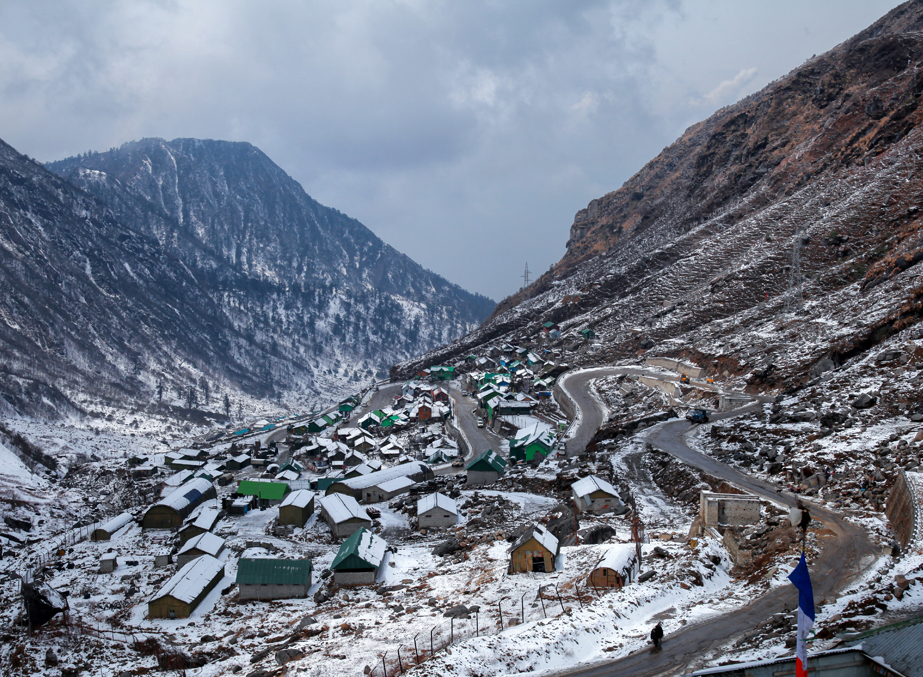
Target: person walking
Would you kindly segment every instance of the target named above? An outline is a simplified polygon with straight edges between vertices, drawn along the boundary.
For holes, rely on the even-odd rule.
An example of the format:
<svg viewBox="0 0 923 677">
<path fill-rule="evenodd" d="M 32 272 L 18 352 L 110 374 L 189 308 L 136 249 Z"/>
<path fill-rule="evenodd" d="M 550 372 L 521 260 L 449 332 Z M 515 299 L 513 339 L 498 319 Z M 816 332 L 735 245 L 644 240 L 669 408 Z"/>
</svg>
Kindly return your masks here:
<svg viewBox="0 0 923 677">
<path fill-rule="evenodd" d="M 663 637 L 664 633 L 662 626 L 659 621 L 656 626 L 651 630 L 650 636 L 655 648 L 660 648 L 661 641 Z"/>
</svg>

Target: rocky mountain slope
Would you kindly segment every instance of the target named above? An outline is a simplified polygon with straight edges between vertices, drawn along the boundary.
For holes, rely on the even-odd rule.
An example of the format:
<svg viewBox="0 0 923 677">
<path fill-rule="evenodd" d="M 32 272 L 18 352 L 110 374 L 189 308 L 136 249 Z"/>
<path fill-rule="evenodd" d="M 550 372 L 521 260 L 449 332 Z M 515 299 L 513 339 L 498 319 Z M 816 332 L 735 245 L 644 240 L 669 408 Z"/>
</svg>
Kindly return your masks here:
<svg viewBox="0 0 923 677">
<path fill-rule="evenodd" d="M 382 242 L 362 224 L 318 203 L 261 152 L 249 144 L 212 141 L 148 139 L 101 154 L 89 154 L 42 167 L 4 144 L 0 148 L 0 267 L 0 338 L 4 353 L 0 383 L 4 412 L 49 416 L 86 411 L 101 403 L 155 407 L 167 413 L 186 413 L 197 408 L 223 413 L 252 397 L 304 402 L 320 394 L 330 398 L 368 381 L 390 363 L 446 342 L 478 325 L 494 304 L 441 279 Z"/>
<path fill-rule="evenodd" d="M 752 388 L 786 388 L 807 381 L 816 362 L 827 357 L 838 366 L 920 319 L 922 287 L 916 265 L 923 257 L 920 199 L 923 144 L 921 100 L 923 80 L 923 3 L 915 1 L 902 5 L 858 35 L 690 129 L 617 190 L 595 200 L 575 215 L 564 259 L 528 289 L 501 302 L 491 319 L 468 337 L 421 361 L 452 360 L 476 346 L 494 341 L 536 338 L 542 322 L 556 321 L 566 332 L 592 326 L 600 340 L 595 355 L 570 354 L 571 363 L 616 361 L 657 354 L 687 356 L 716 371 L 744 377 Z M 413 362 L 395 368 L 397 374 L 411 370 Z"/>
</svg>

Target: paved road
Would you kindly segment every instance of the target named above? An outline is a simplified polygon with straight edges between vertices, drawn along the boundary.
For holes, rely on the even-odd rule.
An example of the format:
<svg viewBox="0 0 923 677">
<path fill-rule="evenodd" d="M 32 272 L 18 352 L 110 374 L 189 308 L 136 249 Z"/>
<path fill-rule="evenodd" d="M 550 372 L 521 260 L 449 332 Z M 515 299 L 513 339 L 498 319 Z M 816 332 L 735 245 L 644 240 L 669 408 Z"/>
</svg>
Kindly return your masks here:
<svg viewBox="0 0 923 677">
<path fill-rule="evenodd" d="M 661 651 L 642 650 L 623 658 L 563 673 L 575 677 L 645 677 L 680 674 L 701 657 L 718 649 L 732 638 L 754 629 L 773 614 L 794 608 L 798 600 L 793 588 L 781 586 L 734 612 L 688 627 L 665 638 Z M 877 551 L 863 530 L 845 521 L 840 515 L 818 507 L 811 507 L 812 516 L 824 523 L 831 535 L 825 538 L 820 556 L 812 566 L 812 580 L 816 600 L 830 599 L 873 561 Z M 688 448 L 684 437 L 693 425 L 684 420 L 664 423 L 652 431 L 650 439 L 654 446 L 694 466 L 769 500 L 792 506 L 798 498 L 772 485 L 753 478 Z M 588 383 L 592 379 L 625 373 L 638 373 L 644 370 L 628 368 L 602 368 L 573 375 L 565 380 L 562 387 L 581 411 L 582 421 L 572 440 L 576 440 L 574 450 L 584 448 L 602 422 L 604 412 L 588 393 Z M 739 415 L 759 405 L 752 405 L 729 413 L 713 415 L 713 419 Z"/>
<path fill-rule="evenodd" d="M 478 407 L 475 399 L 471 397 L 463 397 L 462 392 L 454 384 L 450 384 L 448 389 L 452 404 L 456 423 L 462 432 L 468 443 L 469 447 L 468 453 L 465 458 L 466 463 L 472 460 L 478 455 L 489 449 L 499 452 L 501 439 L 487 427 L 480 428 L 476 425 L 478 416 L 473 411 Z M 464 468 L 446 468 L 437 470 L 437 474 L 446 475 L 452 475 L 464 472 Z"/>
</svg>

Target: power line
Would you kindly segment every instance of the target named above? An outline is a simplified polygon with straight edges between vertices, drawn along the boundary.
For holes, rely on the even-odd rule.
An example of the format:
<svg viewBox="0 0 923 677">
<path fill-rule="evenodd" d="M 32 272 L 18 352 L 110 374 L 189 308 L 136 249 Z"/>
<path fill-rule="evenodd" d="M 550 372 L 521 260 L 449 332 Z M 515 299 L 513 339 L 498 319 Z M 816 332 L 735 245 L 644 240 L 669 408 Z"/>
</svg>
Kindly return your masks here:
<svg viewBox="0 0 923 677">
<path fill-rule="evenodd" d="M 522 290 L 528 287 L 530 283 L 530 272 L 528 267 L 528 263 L 526 261 L 524 273 L 522 276 L 523 280 L 523 285 Z"/>
</svg>

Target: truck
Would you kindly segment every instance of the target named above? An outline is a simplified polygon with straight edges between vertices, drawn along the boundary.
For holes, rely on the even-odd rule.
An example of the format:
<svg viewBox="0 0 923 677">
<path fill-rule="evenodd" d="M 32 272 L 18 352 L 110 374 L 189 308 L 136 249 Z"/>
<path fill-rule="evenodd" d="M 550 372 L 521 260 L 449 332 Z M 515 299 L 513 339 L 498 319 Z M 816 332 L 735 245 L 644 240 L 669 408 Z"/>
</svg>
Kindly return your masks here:
<svg viewBox="0 0 923 677">
<path fill-rule="evenodd" d="M 687 414 L 686 419 L 693 423 L 707 423 L 709 419 L 708 411 L 704 409 L 693 409 Z"/>
</svg>

